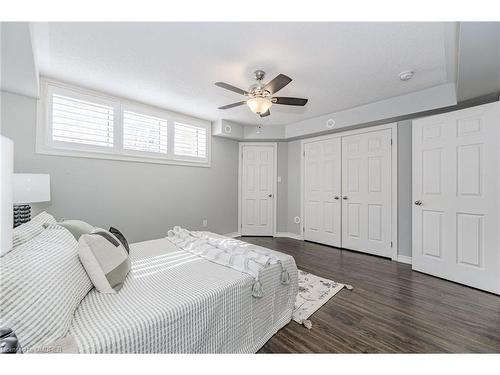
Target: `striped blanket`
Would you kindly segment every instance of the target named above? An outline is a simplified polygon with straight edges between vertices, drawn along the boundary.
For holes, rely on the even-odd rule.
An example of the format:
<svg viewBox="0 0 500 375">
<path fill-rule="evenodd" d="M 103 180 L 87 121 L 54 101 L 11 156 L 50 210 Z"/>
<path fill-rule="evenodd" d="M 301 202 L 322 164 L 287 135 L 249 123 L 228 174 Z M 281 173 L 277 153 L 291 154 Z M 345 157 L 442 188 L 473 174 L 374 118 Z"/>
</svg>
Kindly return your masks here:
<svg viewBox="0 0 500 375">
<path fill-rule="evenodd" d="M 259 280 L 261 271 L 270 265 L 279 264 L 281 268 L 280 281 L 283 285 L 288 285 L 290 281 L 289 273 L 280 260 L 268 250 L 264 248 L 237 240 L 220 236 L 209 232 L 191 231 L 176 226 L 171 230 L 169 230 L 167 239 L 174 244 L 184 250 L 210 261 L 226 267 L 232 268 L 238 271 L 251 275 L 254 279 L 252 294 L 254 297 L 261 298 L 263 294 L 262 284 Z"/>
<path fill-rule="evenodd" d="M 90 291 L 77 308 L 69 332 L 74 339 L 80 353 L 254 353 L 281 328 L 290 321 L 298 287 L 298 274 L 294 260 L 291 256 L 263 248 L 280 261 L 290 274 L 290 284 L 284 286 L 280 281 L 281 268 L 279 264 L 272 264 L 261 270 L 259 279 L 265 292 L 262 298 L 252 298 L 252 288 L 255 280 L 251 275 L 214 263 L 182 249 L 165 239 L 130 244 L 131 270 L 123 287 L 117 295 L 101 294 L 94 289 Z"/>
</svg>

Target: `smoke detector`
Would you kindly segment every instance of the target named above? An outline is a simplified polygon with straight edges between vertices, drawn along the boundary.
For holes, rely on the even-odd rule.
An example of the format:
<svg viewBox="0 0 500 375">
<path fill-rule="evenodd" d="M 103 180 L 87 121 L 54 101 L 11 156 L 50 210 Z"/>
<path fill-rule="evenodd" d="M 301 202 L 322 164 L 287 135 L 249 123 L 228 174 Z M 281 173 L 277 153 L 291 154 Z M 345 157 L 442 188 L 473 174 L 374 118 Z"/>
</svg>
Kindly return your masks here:
<svg viewBox="0 0 500 375">
<path fill-rule="evenodd" d="M 413 78 L 414 74 L 414 72 L 409 70 L 408 71 L 404 71 L 399 74 L 400 80 L 403 81 L 407 81 Z"/>
</svg>

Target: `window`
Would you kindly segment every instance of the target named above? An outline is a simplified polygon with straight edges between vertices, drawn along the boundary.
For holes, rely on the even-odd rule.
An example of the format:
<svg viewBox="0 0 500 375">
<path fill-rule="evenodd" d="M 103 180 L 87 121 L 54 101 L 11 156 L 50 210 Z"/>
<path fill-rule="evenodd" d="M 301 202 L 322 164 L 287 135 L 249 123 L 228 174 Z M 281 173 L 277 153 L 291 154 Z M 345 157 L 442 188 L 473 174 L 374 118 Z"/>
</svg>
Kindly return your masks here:
<svg viewBox="0 0 500 375">
<path fill-rule="evenodd" d="M 123 160 L 210 167 L 210 122 L 103 94 L 42 78 L 42 93 L 38 111 L 36 151 L 43 154 Z"/>
<path fill-rule="evenodd" d="M 167 120 L 128 111 L 123 111 L 123 148 L 127 150 L 143 151 L 144 152 L 167 154 L 168 146 L 168 135 Z"/>
<path fill-rule="evenodd" d="M 114 116 L 112 107 L 57 94 L 53 94 L 51 98 L 51 114 L 52 130 L 51 135 L 52 141 L 57 142 L 84 144 L 102 147 L 113 147 L 113 137 Z"/>
<path fill-rule="evenodd" d="M 207 135 L 206 129 L 181 123 L 175 123 L 175 155 L 204 158 L 206 157 L 206 141 Z"/>
</svg>

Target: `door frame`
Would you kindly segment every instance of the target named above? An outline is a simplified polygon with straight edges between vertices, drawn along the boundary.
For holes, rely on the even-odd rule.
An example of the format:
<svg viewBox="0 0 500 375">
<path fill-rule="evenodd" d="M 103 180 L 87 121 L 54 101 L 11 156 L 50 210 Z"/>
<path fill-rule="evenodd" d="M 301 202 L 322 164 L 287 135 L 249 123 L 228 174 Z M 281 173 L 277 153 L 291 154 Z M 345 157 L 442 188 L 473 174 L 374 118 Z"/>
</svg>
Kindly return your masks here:
<svg viewBox="0 0 500 375">
<path fill-rule="evenodd" d="M 238 155 L 238 225 L 238 231 L 237 229 L 238 236 L 242 236 L 242 185 L 243 147 L 246 146 L 273 146 L 273 224 L 273 232 L 272 236 L 276 238 L 277 232 L 277 182 L 277 142 L 239 142 Z"/>
<path fill-rule="evenodd" d="M 300 235 L 303 240 L 304 236 L 304 224 L 305 176 L 304 169 L 305 171 L 305 144 L 312 142 L 353 135 L 368 133 L 387 129 L 391 130 L 392 145 L 391 150 L 391 166 L 392 170 L 391 175 L 391 224 L 392 260 L 398 260 L 398 177 L 397 168 L 398 164 L 397 155 L 397 122 L 363 128 L 352 130 L 340 131 L 332 134 L 304 139 L 301 140 L 300 184 Z"/>
</svg>

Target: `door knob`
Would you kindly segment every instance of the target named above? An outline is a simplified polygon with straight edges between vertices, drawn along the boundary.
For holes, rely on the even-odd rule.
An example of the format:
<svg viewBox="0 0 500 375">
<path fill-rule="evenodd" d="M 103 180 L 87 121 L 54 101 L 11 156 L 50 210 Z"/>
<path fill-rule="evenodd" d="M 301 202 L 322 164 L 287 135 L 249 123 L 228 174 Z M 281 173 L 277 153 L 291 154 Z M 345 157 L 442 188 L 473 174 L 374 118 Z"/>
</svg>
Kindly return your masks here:
<svg viewBox="0 0 500 375">
<path fill-rule="evenodd" d="M 273 197 L 273 194 L 269 194 L 268 197 L 271 198 Z"/>
<path fill-rule="evenodd" d="M 334 198 L 335 200 L 339 200 L 339 196 L 335 196 Z"/>
<path fill-rule="evenodd" d="M 420 200 L 418 200 L 414 202 L 416 204 L 414 205 L 421 206 L 423 202 Z"/>
<path fill-rule="evenodd" d="M 346 196 L 341 197 L 345 200 L 347 200 L 349 198 Z"/>
</svg>

